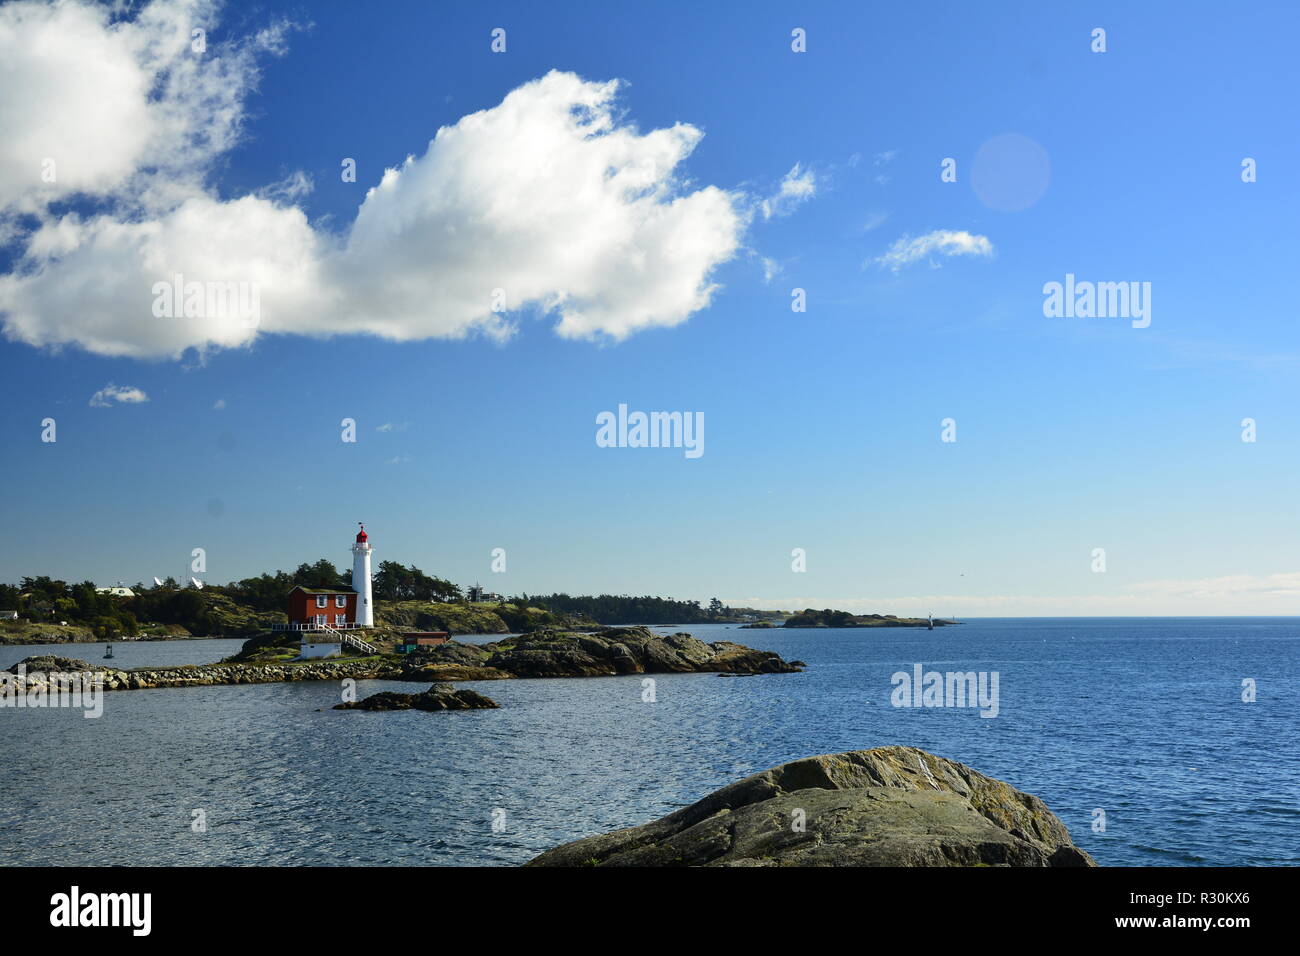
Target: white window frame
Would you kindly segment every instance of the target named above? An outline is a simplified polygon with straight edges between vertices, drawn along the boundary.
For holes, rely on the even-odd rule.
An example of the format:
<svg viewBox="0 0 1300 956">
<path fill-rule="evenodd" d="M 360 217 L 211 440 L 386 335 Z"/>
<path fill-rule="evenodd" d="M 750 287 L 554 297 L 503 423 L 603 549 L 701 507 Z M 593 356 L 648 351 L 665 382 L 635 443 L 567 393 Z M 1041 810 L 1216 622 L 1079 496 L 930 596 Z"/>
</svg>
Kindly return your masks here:
<svg viewBox="0 0 1300 956">
<path fill-rule="evenodd" d="M 323 609 L 328 606 L 328 595 L 316 595 L 316 608 Z"/>
<path fill-rule="evenodd" d="M 335 604 L 336 608 L 347 608 L 347 602 L 346 595 L 340 594 L 335 596 Z"/>
</svg>

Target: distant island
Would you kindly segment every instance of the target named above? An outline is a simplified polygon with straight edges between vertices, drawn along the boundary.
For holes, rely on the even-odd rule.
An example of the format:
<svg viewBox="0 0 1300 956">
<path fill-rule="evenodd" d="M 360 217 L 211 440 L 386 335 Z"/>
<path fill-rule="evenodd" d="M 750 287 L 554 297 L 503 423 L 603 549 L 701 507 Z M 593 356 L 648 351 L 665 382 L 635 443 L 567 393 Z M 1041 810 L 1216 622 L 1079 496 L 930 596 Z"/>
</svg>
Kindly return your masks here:
<svg viewBox="0 0 1300 956">
<path fill-rule="evenodd" d="M 829 609 L 817 610 L 809 608 L 785 619 L 781 626 L 788 628 L 869 628 L 892 627 L 929 627 L 932 621 L 928 618 L 901 618 L 894 615 L 871 614 L 865 615 L 855 615 L 849 612 Z M 932 622 L 934 627 L 946 626 L 958 623 L 954 620 L 936 619 Z M 772 625 L 763 622 L 744 626 L 747 627 L 763 627 Z"/>
</svg>

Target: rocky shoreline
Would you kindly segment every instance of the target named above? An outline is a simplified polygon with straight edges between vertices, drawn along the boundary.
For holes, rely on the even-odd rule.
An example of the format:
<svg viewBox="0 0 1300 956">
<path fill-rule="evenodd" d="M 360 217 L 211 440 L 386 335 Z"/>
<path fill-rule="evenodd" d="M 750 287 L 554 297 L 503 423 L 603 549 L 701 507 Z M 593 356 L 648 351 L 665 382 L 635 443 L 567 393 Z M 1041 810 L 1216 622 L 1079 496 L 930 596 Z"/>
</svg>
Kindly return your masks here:
<svg viewBox="0 0 1300 956">
<path fill-rule="evenodd" d="M 104 690 L 127 690 L 288 682 L 309 680 L 376 679 L 402 679 L 400 665 L 372 658 L 327 660 L 297 664 L 223 664 L 120 670 L 93 665 L 81 660 L 44 655 L 29 658 L 9 668 L 8 672 L 15 675 L 19 688 L 48 684 L 48 674 L 88 673 L 103 677 Z M 27 672 L 25 678 L 18 677 L 20 666 Z"/>
<path fill-rule="evenodd" d="M 220 662 L 216 664 L 122 670 L 93 665 L 81 660 L 46 655 L 28 658 L 7 670 L 17 676 L 21 667 L 27 675 L 19 684 L 45 683 L 45 674 L 73 672 L 103 674 L 105 690 L 123 690 L 288 682 L 308 680 L 376 679 L 436 683 L 452 681 L 598 676 L 646 673 L 710 673 L 755 674 L 798 673 L 803 662 L 787 662 L 773 652 L 761 651 L 724 641 L 707 644 L 683 633 L 661 638 L 643 627 L 610 628 L 597 634 L 545 630 L 483 645 L 453 642 L 404 656 L 388 655 L 360 658 L 335 658 L 302 662 Z"/>
<path fill-rule="evenodd" d="M 122 637 L 107 639 L 96 635 L 88 628 L 80 626 L 38 625 L 19 632 L 0 632 L 0 646 L 54 645 L 71 643 L 86 644 L 129 644 L 171 641 L 202 640 L 212 638 L 184 633 L 158 633 L 128 638 Z"/>
<path fill-rule="evenodd" d="M 550 849 L 525 866 L 962 866 L 1089 867 L 1098 865 L 1085 851 L 1073 845 L 1068 829 L 1039 799 L 960 763 L 910 747 L 887 747 L 812 757 L 787 763 L 733 783 L 655 822 L 582 839 Z"/>
</svg>

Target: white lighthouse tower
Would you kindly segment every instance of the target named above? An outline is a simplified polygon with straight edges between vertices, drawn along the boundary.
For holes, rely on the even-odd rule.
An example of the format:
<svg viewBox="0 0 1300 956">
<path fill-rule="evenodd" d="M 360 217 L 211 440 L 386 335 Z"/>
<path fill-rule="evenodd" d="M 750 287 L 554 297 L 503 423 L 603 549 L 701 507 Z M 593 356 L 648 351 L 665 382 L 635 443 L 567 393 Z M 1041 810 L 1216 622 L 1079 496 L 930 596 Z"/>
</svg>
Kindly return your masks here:
<svg viewBox="0 0 1300 956">
<path fill-rule="evenodd" d="M 372 550 L 362 523 L 353 548 L 354 560 L 352 575 L 352 586 L 357 595 L 356 623 L 360 627 L 374 627 L 371 576 L 371 556 Z"/>
</svg>

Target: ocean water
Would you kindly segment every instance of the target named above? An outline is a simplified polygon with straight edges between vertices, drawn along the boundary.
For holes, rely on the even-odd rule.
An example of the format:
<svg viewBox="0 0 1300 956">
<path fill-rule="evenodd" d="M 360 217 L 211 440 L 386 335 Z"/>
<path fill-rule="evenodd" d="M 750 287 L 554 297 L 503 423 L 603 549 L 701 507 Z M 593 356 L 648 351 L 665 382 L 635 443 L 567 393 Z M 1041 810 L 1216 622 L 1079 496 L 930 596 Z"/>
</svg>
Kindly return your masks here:
<svg viewBox="0 0 1300 956">
<path fill-rule="evenodd" d="M 567 840 L 655 819 L 747 774 L 799 757 L 892 744 L 912 745 L 960 761 L 1042 798 L 1102 865 L 1294 865 L 1300 862 L 1300 619 L 984 619 L 936 630 L 745 630 L 721 625 L 680 627 L 705 640 L 730 639 L 808 662 L 804 674 L 725 678 L 712 675 L 655 675 L 655 702 L 644 702 L 642 676 L 469 683 L 501 704 L 502 710 L 438 713 L 334 711 L 339 685 L 315 682 L 108 693 L 100 720 L 61 710 L 0 709 L 0 864 L 192 865 L 299 864 L 511 865 Z M 891 706 L 892 675 L 920 663 L 925 670 L 998 672 L 999 714 L 985 719 L 974 708 L 903 708 Z M 230 654 L 241 642 L 211 640 L 117 645 L 116 666 L 202 663 Z M 54 648 L 0 647 L 0 668 L 35 653 L 54 652 L 99 662 L 100 644 Z M 414 685 L 372 681 L 359 684 L 361 695 Z M 1258 683 L 1255 703 L 1241 701 L 1245 677 Z M 1105 832 L 1093 830 L 1096 810 L 1105 811 Z"/>
</svg>

